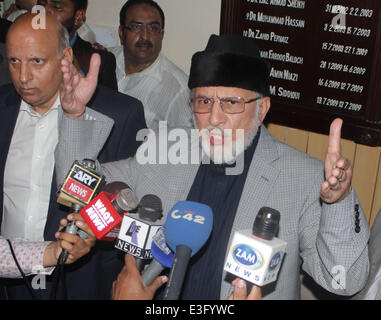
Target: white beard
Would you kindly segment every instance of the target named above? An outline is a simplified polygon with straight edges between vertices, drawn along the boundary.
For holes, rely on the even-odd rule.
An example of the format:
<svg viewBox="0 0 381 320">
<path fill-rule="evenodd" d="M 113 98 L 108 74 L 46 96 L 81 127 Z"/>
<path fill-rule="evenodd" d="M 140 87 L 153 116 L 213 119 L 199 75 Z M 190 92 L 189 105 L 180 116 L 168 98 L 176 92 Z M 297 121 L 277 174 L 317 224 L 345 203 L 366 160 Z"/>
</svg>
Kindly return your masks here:
<svg viewBox="0 0 381 320">
<path fill-rule="evenodd" d="M 252 129 L 247 133 L 242 129 L 236 129 L 236 139 L 232 141 L 232 130 L 209 126 L 199 131 L 201 141 L 202 149 L 206 156 L 215 164 L 233 164 L 239 155 L 243 153 L 252 143 L 258 131 L 259 125 L 257 118 L 256 116 Z M 219 140 L 222 135 L 224 138 L 224 144 L 211 144 L 210 139 L 213 136 L 217 136 Z M 196 121 L 193 122 L 197 128 Z M 219 131 L 219 135 L 215 133 Z"/>
</svg>

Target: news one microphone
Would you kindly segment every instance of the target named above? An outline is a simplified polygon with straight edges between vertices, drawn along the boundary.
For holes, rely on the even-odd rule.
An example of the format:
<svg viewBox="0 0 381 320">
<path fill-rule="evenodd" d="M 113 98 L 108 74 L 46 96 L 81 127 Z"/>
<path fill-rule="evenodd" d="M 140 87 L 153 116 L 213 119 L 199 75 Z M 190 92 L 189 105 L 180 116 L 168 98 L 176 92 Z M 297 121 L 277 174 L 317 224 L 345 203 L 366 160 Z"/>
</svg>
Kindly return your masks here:
<svg viewBox="0 0 381 320">
<path fill-rule="evenodd" d="M 276 281 L 277 277 L 285 251 L 287 244 L 286 242 L 275 237 L 278 233 L 280 217 L 279 211 L 266 207 L 262 207 L 259 211 L 253 225 L 253 229 L 236 232 L 233 237 L 231 247 L 225 263 L 224 270 L 253 284 L 260 286 Z"/>
<path fill-rule="evenodd" d="M 127 187 L 119 191 L 117 189 L 113 194 L 103 191 L 97 196 L 86 206 L 80 211 L 81 216 L 83 217 L 87 224 L 91 229 L 98 240 L 113 241 L 117 236 L 120 230 L 118 227 L 122 221 L 122 214 L 134 209 L 138 206 L 138 198 L 126 184 Z M 106 185 L 104 189 L 111 189 Z M 120 187 L 123 183 L 119 183 Z"/>
<path fill-rule="evenodd" d="M 162 216 L 162 204 L 160 198 L 154 195 L 145 195 L 141 200 L 138 207 L 137 213 L 125 215 L 123 219 L 115 246 L 118 249 L 135 256 L 136 257 L 138 269 L 141 271 L 145 261 L 152 259 L 151 248 L 152 238 L 158 231 L 161 226 L 161 224 L 157 222 Z"/>
<path fill-rule="evenodd" d="M 158 231 L 153 237 L 151 245 L 151 252 L 153 259 L 149 265 L 145 268 L 142 274 L 142 279 L 146 286 L 151 284 L 155 279 L 163 270 L 167 268 L 171 268 L 173 263 L 174 258 L 174 254 L 170 248 L 167 245 L 164 234 L 164 229 L 162 226 Z"/>
<path fill-rule="evenodd" d="M 208 239 L 212 230 L 213 220 L 213 214 L 210 207 L 200 203 L 189 201 L 179 201 L 172 209 L 168 215 L 164 228 L 164 234 L 168 245 L 175 253 L 172 267 L 169 275 L 169 279 L 164 294 L 164 300 L 178 300 L 190 257 L 201 249 Z"/>
<path fill-rule="evenodd" d="M 90 159 L 85 159 L 81 162 L 75 160 L 59 192 L 57 202 L 71 208 L 71 211 L 77 213 L 93 199 L 101 190 L 105 182 L 105 177 L 95 171 L 96 169 L 95 162 Z M 78 228 L 72 220 L 65 228 L 65 232 L 72 234 L 77 234 Z M 60 262 L 63 263 L 67 260 L 68 253 L 65 249 L 60 256 Z"/>
</svg>

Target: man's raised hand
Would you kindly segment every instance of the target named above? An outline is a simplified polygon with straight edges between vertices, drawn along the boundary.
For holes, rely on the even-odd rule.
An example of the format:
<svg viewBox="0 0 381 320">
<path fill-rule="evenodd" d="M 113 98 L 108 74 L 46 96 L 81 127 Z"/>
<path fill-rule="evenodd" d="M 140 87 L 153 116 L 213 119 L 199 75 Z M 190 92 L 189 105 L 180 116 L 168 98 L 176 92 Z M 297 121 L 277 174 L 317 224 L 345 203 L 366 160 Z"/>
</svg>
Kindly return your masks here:
<svg viewBox="0 0 381 320">
<path fill-rule="evenodd" d="M 327 153 L 325 161 L 325 180 L 322 185 L 320 195 L 322 200 L 327 203 L 334 203 L 343 200 L 351 191 L 352 169 L 350 161 L 341 155 L 341 137 L 342 119 L 337 118 L 331 123 Z"/>
<path fill-rule="evenodd" d="M 73 64 L 69 61 L 65 59 L 62 59 L 61 64 L 61 69 L 63 73 L 63 81 L 60 92 L 61 105 L 66 116 L 76 119 L 82 117 L 85 111 L 86 105 L 93 95 L 97 85 L 99 70 L 101 62 L 99 54 L 95 53 L 91 56 L 89 71 L 85 77 L 81 75 Z"/>
</svg>

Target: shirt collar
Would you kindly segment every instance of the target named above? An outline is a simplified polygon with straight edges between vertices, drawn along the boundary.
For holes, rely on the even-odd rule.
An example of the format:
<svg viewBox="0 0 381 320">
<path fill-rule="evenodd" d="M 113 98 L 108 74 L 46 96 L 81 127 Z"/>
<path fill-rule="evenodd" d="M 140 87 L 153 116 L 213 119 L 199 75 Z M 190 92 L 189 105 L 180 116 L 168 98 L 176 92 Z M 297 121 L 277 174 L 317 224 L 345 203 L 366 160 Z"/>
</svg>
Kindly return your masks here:
<svg viewBox="0 0 381 320">
<path fill-rule="evenodd" d="M 21 101 L 20 110 L 21 111 L 27 112 L 29 115 L 34 116 L 41 117 L 41 118 L 47 115 L 53 111 L 51 110 L 58 110 L 60 106 L 60 97 L 59 94 L 53 105 L 44 115 L 42 115 L 37 112 L 32 108 L 30 104 L 23 100 Z"/>
<path fill-rule="evenodd" d="M 161 81 L 161 77 L 159 72 L 157 72 L 157 69 L 161 63 L 161 62 L 163 58 L 161 53 L 159 54 L 157 58 L 149 67 L 145 69 L 140 72 L 137 72 L 129 75 L 125 75 L 125 66 L 124 57 L 123 46 L 118 46 L 120 47 L 111 48 L 110 51 L 116 56 L 117 66 L 117 71 L 118 81 L 128 77 L 149 77 L 154 78 L 158 81 Z"/>
</svg>

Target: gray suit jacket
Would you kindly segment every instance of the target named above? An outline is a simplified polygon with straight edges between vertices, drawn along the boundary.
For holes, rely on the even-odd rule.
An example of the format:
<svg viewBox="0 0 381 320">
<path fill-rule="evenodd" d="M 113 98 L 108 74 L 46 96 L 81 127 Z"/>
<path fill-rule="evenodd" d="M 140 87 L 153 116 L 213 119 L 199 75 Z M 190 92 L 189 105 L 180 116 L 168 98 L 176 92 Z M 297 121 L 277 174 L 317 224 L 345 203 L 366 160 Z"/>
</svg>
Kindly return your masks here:
<svg viewBox="0 0 381 320">
<path fill-rule="evenodd" d="M 230 242 L 234 231 L 251 228 L 256 214 L 261 207 L 266 206 L 279 210 L 281 214 L 279 237 L 287 242 L 286 254 L 276 283 L 262 288 L 264 299 L 300 299 L 300 286 L 299 277 L 300 265 L 308 273 L 325 289 L 340 295 L 352 295 L 362 289 L 367 278 L 369 265 L 367 244 L 369 237 L 369 228 L 362 210 L 360 210 L 360 233 L 355 232 L 355 212 L 354 207 L 358 200 L 354 191 L 344 200 L 336 204 L 322 204 L 320 198 L 320 189 L 324 176 L 324 168 L 321 162 L 280 142 L 271 136 L 263 126 L 258 145 L 252 160 L 230 236 Z M 139 198 L 148 193 L 156 194 L 162 199 L 164 212 L 168 212 L 177 201 L 186 199 L 198 169 L 199 164 L 138 164 L 139 149 L 137 157 L 106 164 L 101 167 L 108 182 L 117 180 L 125 182 L 132 187 Z M 57 171 L 58 181 L 62 181 L 74 159 L 81 159 L 85 157 L 95 158 L 97 151 L 95 147 L 102 137 L 101 133 L 94 134 L 95 126 L 104 129 L 105 119 L 98 124 L 93 121 L 79 121 L 63 118 L 60 137 L 67 137 L 67 141 L 60 141 L 57 150 Z M 231 293 L 232 287 L 225 279 L 225 272 L 221 288 L 221 299 L 225 299 Z M 341 287 L 337 285 L 337 266 L 341 266 L 345 273 L 345 277 Z"/>
<path fill-rule="evenodd" d="M 370 237 L 369 244 L 369 250 L 370 270 L 368 279 L 365 286 L 363 290 L 354 297 L 355 300 L 363 300 L 368 291 L 374 282 L 375 278 L 381 267 L 381 210 L 380 210 L 373 224 Z M 381 300 L 381 284 L 379 284 L 375 299 L 377 300 Z"/>
</svg>

